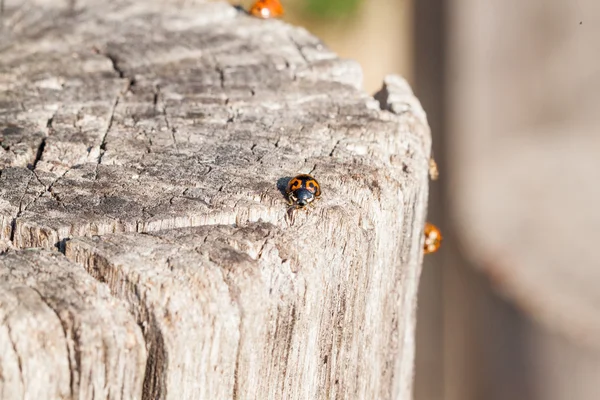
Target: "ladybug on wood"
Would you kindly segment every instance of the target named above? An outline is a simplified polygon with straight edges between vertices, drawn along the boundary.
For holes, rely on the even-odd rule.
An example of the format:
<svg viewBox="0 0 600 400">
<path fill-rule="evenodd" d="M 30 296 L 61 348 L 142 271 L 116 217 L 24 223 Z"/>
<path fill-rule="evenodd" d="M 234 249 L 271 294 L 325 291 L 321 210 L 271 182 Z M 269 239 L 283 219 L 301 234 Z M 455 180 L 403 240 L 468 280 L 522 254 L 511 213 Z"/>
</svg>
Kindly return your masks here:
<svg viewBox="0 0 600 400">
<path fill-rule="evenodd" d="M 250 8 L 249 12 L 252 16 L 265 19 L 281 17 L 284 13 L 284 9 L 279 0 L 259 0 L 254 3 L 254 5 Z"/>
<path fill-rule="evenodd" d="M 320 185 L 315 178 L 307 174 L 301 174 L 291 179 L 288 184 L 286 190 L 286 194 L 290 205 L 296 208 L 304 208 L 320 197 L 321 193 Z"/>
<path fill-rule="evenodd" d="M 428 222 L 426 222 L 424 230 L 424 238 L 425 236 L 424 245 L 424 254 L 428 254 L 436 252 L 440 248 L 441 244 L 442 238 L 441 232 L 438 227 Z"/>
</svg>

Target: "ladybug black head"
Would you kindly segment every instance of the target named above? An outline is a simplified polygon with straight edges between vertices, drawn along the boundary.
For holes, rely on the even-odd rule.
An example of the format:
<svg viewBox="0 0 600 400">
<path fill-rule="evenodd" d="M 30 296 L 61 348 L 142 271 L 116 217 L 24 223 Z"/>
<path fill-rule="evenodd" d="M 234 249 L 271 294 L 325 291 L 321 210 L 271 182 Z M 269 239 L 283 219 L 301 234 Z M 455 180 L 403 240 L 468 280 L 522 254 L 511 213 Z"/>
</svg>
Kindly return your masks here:
<svg viewBox="0 0 600 400">
<path fill-rule="evenodd" d="M 296 197 L 296 203 L 300 206 L 305 206 L 309 203 L 314 199 L 314 194 L 310 191 L 306 189 L 302 188 L 299 189 L 295 191 L 294 192 L 294 197 Z"/>
</svg>

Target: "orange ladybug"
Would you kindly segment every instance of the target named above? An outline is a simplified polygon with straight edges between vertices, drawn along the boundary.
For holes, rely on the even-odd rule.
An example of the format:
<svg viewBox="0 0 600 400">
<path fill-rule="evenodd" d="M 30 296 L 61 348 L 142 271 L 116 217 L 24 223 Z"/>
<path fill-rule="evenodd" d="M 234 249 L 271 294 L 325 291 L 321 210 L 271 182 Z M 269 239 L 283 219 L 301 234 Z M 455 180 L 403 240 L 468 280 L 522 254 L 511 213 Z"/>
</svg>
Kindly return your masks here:
<svg viewBox="0 0 600 400">
<path fill-rule="evenodd" d="M 315 200 L 319 198 L 321 194 L 320 186 L 316 179 L 310 175 L 306 174 L 301 174 L 291 179 L 287 185 L 286 192 L 289 204 L 297 208 L 304 208 Z"/>
<path fill-rule="evenodd" d="M 428 222 L 426 222 L 424 230 L 424 238 L 425 236 L 424 244 L 424 254 L 428 254 L 436 252 L 440 248 L 442 239 L 441 231 L 434 225 Z"/>
<path fill-rule="evenodd" d="M 254 5 L 250 8 L 249 13 L 255 17 L 264 19 L 281 17 L 284 13 L 283 7 L 279 0 L 259 0 L 254 3 Z"/>
</svg>

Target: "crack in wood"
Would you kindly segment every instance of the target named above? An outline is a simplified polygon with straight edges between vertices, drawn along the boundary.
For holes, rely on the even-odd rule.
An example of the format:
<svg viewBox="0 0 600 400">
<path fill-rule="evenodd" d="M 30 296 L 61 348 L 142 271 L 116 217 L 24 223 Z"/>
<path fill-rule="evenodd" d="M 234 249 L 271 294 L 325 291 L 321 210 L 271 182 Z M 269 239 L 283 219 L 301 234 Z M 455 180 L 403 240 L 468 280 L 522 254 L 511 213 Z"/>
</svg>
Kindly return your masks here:
<svg viewBox="0 0 600 400">
<path fill-rule="evenodd" d="M 12 336 L 11 324 L 6 323 L 6 319 L 2 321 L 2 326 L 6 327 L 7 331 L 7 335 L 11 346 L 17 359 L 17 364 L 19 371 L 19 379 L 22 387 L 23 387 L 24 391 L 27 387 L 23 376 L 23 361 L 20 353 L 17 348 L 15 340 Z"/>
<path fill-rule="evenodd" d="M 162 110 L 162 114 L 166 125 L 171 134 L 171 138 L 173 142 L 173 145 L 175 149 L 176 153 L 179 153 L 178 145 L 177 143 L 176 136 L 177 130 L 175 126 L 171 126 L 171 125 L 168 118 L 167 108 L 165 105 Z"/>
<path fill-rule="evenodd" d="M 113 70 L 118 74 L 119 78 L 123 78 L 127 75 L 125 75 L 125 71 L 119 67 L 119 61 L 116 55 L 115 55 L 111 53 L 104 53 L 104 56 L 108 58 L 110 61 L 112 65 Z"/>
<path fill-rule="evenodd" d="M 9 237 L 9 241 L 14 245 L 14 235 L 15 237 L 17 219 L 21 216 L 23 210 L 22 207 L 22 203 L 23 199 L 27 193 L 28 188 L 31 181 L 31 175 L 30 175 L 25 188 L 19 200 L 18 212 L 11 222 L 11 229 Z M 25 210 L 26 210 L 28 206 L 31 202 L 25 206 Z M 32 175 L 37 177 L 33 171 L 32 170 Z M 1 174 L 1 169 L 0 172 Z M 38 180 L 39 182 L 39 177 Z"/>
<path fill-rule="evenodd" d="M 303 51 L 303 46 L 300 45 L 295 39 L 291 33 L 288 33 L 288 37 L 290 41 L 296 48 L 299 54 L 302 58 L 304 61 L 305 65 L 310 67 L 312 63 L 306 58 L 306 56 Z M 295 74 L 294 76 L 294 80 L 296 80 Z"/>
<path fill-rule="evenodd" d="M 330 157 L 333 157 L 334 153 L 341 141 L 341 139 L 340 139 L 338 140 L 337 140 L 330 153 L 329 154 Z"/>
<path fill-rule="evenodd" d="M 35 157 L 32 163 L 27 166 L 30 170 L 35 170 L 39 161 L 40 161 L 42 157 L 47 143 L 47 139 L 53 131 L 53 122 L 60 108 L 59 106 L 54 112 L 51 117 L 47 119 L 46 126 L 46 131 L 45 136 L 40 142 L 37 149 Z"/>
<path fill-rule="evenodd" d="M 160 92 L 160 84 L 159 86 L 158 84 L 154 86 L 153 95 L 153 99 L 152 101 L 154 113 L 156 113 L 157 105 L 159 100 Z M 165 111 L 163 108 L 163 112 Z"/>
<path fill-rule="evenodd" d="M 35 174 L 32 173 L 27 181 L 26 186 L 19 200 L 19 204 L 17 216 L 15 219 L 19 217 L 22 211 L 22 202 L 24 198 L 27 193 L 33 175 Z"/>
<path fill-rule="evenodd" d="M 284 351 L 285 353 L 283 365 L 284 365 L 283 378 L 281 382 L 282 386 L 287 382 L 288 368 L 290 361 L 290 356 L 292 348 L 294 331 L 296 326 L 297 319 L 296 312 L 297 305 L 294 302 L 291 306 L 291 310 L 288 324 L 287 328 L 288 332 L 285 342 L 285 347 Z"/>
<path fill-rule="evenodd" d="M 106 150 L 106 140 L 111 127 L 113 122 L 114 115 L 116 111 L 116 108 L 119 102 L 121 94 L 120 94 L 115 97 L 112 105 L 106 127 L 103 132 L 100 143 L 99 148 L 99 154 L 97 160 L 97 164 L 95 168 L 94 180 L 98 180 L 98 168 L 101 163 Z"/>
<path fill-rule="evenodd" d="M 215 67 L 216 70 L 219 76 L 219 82 L 220 86 L 222 89 L 225 88 L 225 74 L 224 69 L 217 64 Z"/>
<path fill-rule="evenodd" d="M 70 386 L 71 396 L 76 397 L 76 387 L 75 377 L 76 371 L 80 371 L 80 365 L 76 363 L 76 359 L 73 353 L 74 349 L 78 344 L 72 339 L 68 333 L 69 331 L 67 327 L 65 322 L 55 308 L 52 307 L 38 289 L 34 287 L 29 287 L 32 291 L 36 292 L 40 299 L 54 314 L 58 320 L 63 330 L 63 335 L 68 356 L 67 358 L 69 367 L 70 375 Z M 72 342 L 73 348 L 70 347 Z"/>
<path fill-rule="evenodd" d="M 28 166 L 31 170 L 35 170 L 39 161 L 41 160 L 44 151 L 46 146 L 46 138 L 43 138 L 40 143 L 37 150 L 35 158 L 32 164 L 28 165 Z"/>
</svg>

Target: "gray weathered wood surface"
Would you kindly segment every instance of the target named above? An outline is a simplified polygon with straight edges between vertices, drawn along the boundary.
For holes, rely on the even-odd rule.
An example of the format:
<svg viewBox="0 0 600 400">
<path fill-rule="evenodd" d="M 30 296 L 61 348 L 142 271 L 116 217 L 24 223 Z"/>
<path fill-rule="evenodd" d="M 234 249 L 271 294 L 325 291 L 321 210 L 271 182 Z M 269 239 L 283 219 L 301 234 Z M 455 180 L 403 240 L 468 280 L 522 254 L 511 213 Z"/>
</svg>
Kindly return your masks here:
<svg viewBox="0 0 600 400">
<path fill-rule="evenodd" d="M 134 318 L 128 311 L 125 303 L 114 298 L 107 287 L 96 281 L 80 267 L 69 262 L 60 253 L 45 251 L 26 250 L 18 252 L 10 252 L 0 257 L 0 364 L 0 399 L 125 398 L 140 398 L 146 358 L 144 341 Z"/>
<path fill-rule="evenodd" d="M 11 337 L 0 375 L 0 389 L 19 398 L 46 398 L 291 399 L 344 398 L 410 399 L 412 384 L 416 295 L 420 271 L 422 231 L 426 209 L 430 137 L 424 113 L 404 80 L 390 76 L 376 100 L 360 91 L 361 70 L 355 63 L 338 58 L 305 30 L 279 22 L 252 19 L 225 3 L 139 1 L 91 2 L 5 2 L 0 41 L 0 245 L 0 284 L 7 288 L 0 303 L 1 334 Z M 309 213 L 299 212 L 290 221 L 282 189 L 286 179 L 300 172 L 312 172 L 323 186 L 323 197 Z M 31 246 L 61 251 L 27 251 Z"/>
</svg>

